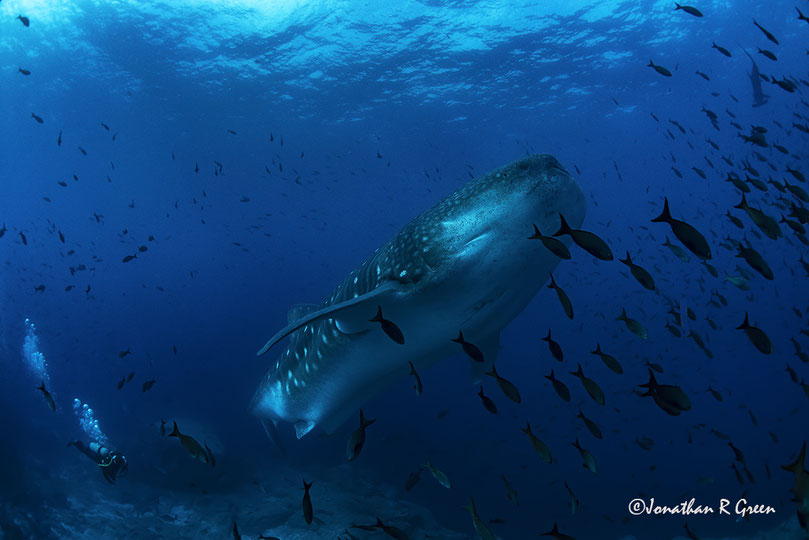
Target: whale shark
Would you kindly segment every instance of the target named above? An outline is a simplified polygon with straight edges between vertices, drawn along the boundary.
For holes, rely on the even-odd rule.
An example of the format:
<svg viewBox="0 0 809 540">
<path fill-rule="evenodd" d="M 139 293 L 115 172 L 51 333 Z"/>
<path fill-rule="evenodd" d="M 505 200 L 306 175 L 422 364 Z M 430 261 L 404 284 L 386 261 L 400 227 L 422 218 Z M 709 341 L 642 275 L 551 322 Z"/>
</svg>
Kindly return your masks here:
<svg viewBox="0 0 809 540">
<path fill-rule="evenodd" d="M 554 156 L 535 153 L 469 181 L 411 221 L 340 282 L 326 300 L 318 304 L 297 304 L 288 311 L 286 324 L 256 354 L 260 356 L 288 337 L 286 348 L 269 367 L 250 404 L 250 411 L 261 419 L 269 436 L 278 443 L 278 422 L 292 423 L 298 440 L 316 427 L 332 434 L 366 402 L 397 380 L 411 374 L 411 365 L 420 370 L 462 351 L 456 339 L 460 333 L 480 350 L 484 361 L 471 361 L 473 379 L 490 369 L 498 354 L 500 332 L 528 305 L 561 260 L 540 243 L 530 239 L 534 224 L 544 235 L 559 228 L 562 215 L 570 226 L 578 229 L 585 217 L 585 197 L 579 185 Z M 395 340 L 380 321 L 391 323 L 400 331 Z"/>
</svg>

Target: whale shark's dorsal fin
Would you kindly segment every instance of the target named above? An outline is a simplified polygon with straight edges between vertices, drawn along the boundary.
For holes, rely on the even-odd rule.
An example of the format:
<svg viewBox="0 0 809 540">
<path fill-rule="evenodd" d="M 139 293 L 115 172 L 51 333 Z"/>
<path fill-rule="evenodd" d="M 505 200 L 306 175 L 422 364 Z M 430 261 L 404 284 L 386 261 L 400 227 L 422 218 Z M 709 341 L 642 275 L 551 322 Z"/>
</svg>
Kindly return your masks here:
<svg viewBox="0 0 809 540">
<path fill-rule="evenodd" d="M 323 307 L 307 313 L 293 321 L 291 320 L 287 326 L 280 330 L 257 352 L 257 356 L 261 356 L 281 340 L 300 328 L 315 321 L 327 318 L 333 318 L 338 319 L 343 317 L 350 318 L 359 318 L 366 321 L 372 318 L 380 301 L 379 296 L 387 294 L 392 294 L 400 288 L 400 283 L 389 281 L 366 293 L 345 301 Z M 291 319 L 294 312 L 306 305 L 299 305 L 292 308 L 288 316 Z M 356 313 L 359 309 L 363 313 Z"/>
</svg>

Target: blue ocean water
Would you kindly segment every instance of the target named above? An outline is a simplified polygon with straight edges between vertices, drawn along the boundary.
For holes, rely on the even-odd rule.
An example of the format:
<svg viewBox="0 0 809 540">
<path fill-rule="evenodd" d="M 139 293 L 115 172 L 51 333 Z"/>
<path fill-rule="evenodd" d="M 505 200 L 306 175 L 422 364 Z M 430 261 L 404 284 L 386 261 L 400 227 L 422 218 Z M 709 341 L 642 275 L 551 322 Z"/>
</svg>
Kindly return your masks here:
<svg viewBox="0 0 809 540">
<path fill-rule="evenodd" d="M 2 0 L 0 7 L 1 106 L 0 173 L 0 538 L 383 538 L 399 532 L 377 526 L 377 518 L 413 538 L 487 538 L 465 507 L 473 496 L 478 517 L 496 539 L 536 538 L 554 528 L 577 539 L 687 538 L 686 524 L 696 538 L 805 538 L 795 513 L 809 495 L 782 466 L 795 462 L 809 427 L 806 237 L 784 222 L 773 240 L 738 206 L 742 191 L 726 178 L 739 177 L 751 206 L 802 227 L 809 122 L 806 2 L 698 2 L 701 18 L 659 1 L 624 2 L 193 0 L 167 2 Z M 501 332 L 496 371 L 519 388 L 521 404 L 511 402 L 489 376 L 481 384 L 499 412 L 484 408 L 463 352 L 418 370 L 424 393 L 417 397 L 407 371 L 361 407 L 372 423 L 358 459 L 346 460 L 346 443 L 359 424 L 358 407 L 333 435 L 316 428 L 298 441 L 289 423 L 278 422 L 283 454 L 248 409 L 257 387 L 287 343 L 257 359 L 255 352 L 283 325 L 293 304 L 324 302 L 338 283 L 412 219 L 473 179 L 539 152 L 553 155 L 581 187 L 588 206 L 582 227 L 607 242 L 615 259 L 600 261 L 575 245 L 552 273 L 575 310 L 569 320 L 544 274 L 532 276 L 537 297 Z M 689 250 L 685 263 L 662 243 L 683 247 L 668 224 L 650 222 L 662 212 L 665 197 L 673 216 L 695 227 L 708 242 L 717 277 Z M 126 457 L 129 472 L 110 485 L 88 457 L 65 444 L 98 442 Z M 643 393 L 649 362 L 659 383 L 682 388 L 692 406 L 673 417 Z M 717 510 L 711 515 L 631 515 L 631 500 L 653 507 L 690 502 Z M 771 268 L 771 281 L 737 255 L 737 241 L 749 241 Z M 653 275 L 656 291 L 645 290 L 620 261 L 627 254 Z M 739 328 L 746 315 L 773 343 L 764 355 Z M 606 405 L 596 404 L 573 374 L 578 366 L 604 390 Z M 213 452 L 198 459 L 171 433 L 173 424 Z M 522 430 L 527 422 L 551 452 L 552 464 L 544 462 Z M 776 512 L 742 517 L 734 511 L 740 498 Z M 617 319 L 623 309 L 649 332 L 642 340 Z M 592 351 L 598 346 L 619 360 L 624 373 L 613 373 Z M 563 401 L 545 377 L 551 371 L 570 389 L 571 402 Z M 597 461 L 597 474 L 583 468 L 576 439 Z M 560 364 L 542 340 L 549 331 L 565 352 Z M 452 480 L 447 490 L 422 466 L 428 461 Z M 303 483 L 311 483 L 312 523 L 305 521 Z M 599 426 L 600 440 L 576 417 L 580 412 Z M 543 250 L 527 228 L 523 250 Z M 425 326 L 451 308 L 424 314 Z M 719 514 L 721 499 L 730 500 L 730 515 Z M 650 61 L 669 70 L 670 78 L 649 67 Z"/>
</svg>

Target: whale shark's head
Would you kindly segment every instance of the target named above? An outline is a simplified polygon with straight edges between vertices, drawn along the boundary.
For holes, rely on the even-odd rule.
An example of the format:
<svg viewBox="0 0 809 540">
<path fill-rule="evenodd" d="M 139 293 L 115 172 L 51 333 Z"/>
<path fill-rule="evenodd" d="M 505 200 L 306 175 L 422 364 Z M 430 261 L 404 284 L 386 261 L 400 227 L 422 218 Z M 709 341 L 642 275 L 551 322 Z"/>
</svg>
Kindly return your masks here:
<svg viewBox="0 0 809 540">
<path fill-rule="evenodd" d="M 422 254 L 425 262 L 432 270 L 439 270 L 448 264 L 454 265 L 461 261 L 470 259 L 481 250 L 486 250 L 491 255 L 496 255 L 492 251 L 517 249 L 526 250 L 531 243 L 526 241 L 536 224 L 543 234 L 550 235 L 559 228 L 559 213 L 563 214 L 571 227 L 576 228 L 583 222 L 585 210 L 584 195 L 579 185 L 553 156 L 546 154 L 536 154 L 520 159 L 469 182 L 417 218 L 401 231 Z"/>
</svg>

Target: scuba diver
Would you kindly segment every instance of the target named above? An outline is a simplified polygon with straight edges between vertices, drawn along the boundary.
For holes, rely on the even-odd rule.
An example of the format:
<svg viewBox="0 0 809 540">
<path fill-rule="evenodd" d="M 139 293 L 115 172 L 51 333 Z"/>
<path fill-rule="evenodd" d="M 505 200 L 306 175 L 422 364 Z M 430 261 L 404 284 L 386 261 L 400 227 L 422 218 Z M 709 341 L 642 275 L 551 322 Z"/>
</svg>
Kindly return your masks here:
<svg viewBox="0 0 809 540">
<path fill-rule="evenodd" d="M 80 440 L 68 442 L 67 446 L 73 446 L 100 466 L 104 477 L 110 484 L 114 484 L 117 478 L 126 476 L 128 469 L 128 464 L 126 458 L 120 453 L 112 450 L 96 442 L 91 442 L 88 447 Z"/>
</svg>

